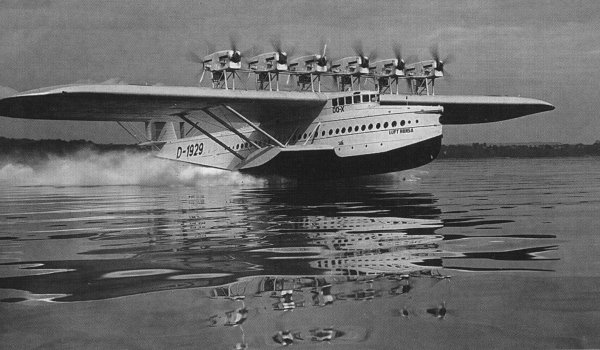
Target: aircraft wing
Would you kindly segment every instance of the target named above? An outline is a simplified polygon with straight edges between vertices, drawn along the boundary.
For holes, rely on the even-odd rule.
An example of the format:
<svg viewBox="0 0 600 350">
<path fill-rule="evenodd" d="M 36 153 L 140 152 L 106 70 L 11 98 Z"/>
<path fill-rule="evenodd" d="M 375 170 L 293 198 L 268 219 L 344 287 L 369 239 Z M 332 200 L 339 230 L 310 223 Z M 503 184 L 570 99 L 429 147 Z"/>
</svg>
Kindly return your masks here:
<svg viewBox="0 0 600 350">
<path fill-rule="evenodd" d="M 317 115 L 328 100 L 324 94 L 316 93 L 277 91 L 256 91 L 215 89 L 196 87 L 123 85 L 65 85 L 23 92 L 0 100 L 0 116 L 30 119 L 103 121 L 146 121 L 150 120 L 179 121 L 178 115 L 198 112 L 203 108 L 219 106 L 224 104 L 230 106 L 249 119 L 255 122 L 269 121 L 275 118 L 304 118 Z"/>
<path fill-rule="evenodd" d="M 381 94 L 380 99 L 382 105 L 388 104 L 393 105 L 405 104 L 414 105 L 425 105 L 442 106 L 444 110 L 440 120 L 441 124 L 468 124 L 493 122 L 505 120 L 545 111 L 553 110 L 555 107 L 549 103 L 535 99 L 518 97 L 498 96 L 462 96 L 440 95 L 385 95 Z"/>
</svg>

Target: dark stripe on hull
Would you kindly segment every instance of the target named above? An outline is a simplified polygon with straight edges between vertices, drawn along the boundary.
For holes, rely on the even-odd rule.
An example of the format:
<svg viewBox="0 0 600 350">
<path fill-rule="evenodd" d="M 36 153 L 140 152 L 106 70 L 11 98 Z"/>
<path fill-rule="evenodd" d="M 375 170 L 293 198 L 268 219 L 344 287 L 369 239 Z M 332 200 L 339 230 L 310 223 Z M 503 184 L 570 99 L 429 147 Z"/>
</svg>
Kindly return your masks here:
<svg viewBox="0 0 600 350">
<path fill-rule="evenodd" d="M 282 152 L 267 163 L 258 167 L 241 170 L 242 172 L 258 176 L 265 175 L 277 175 L 294 178 L 311 178 L 315 179 L 340 178 L 386 173 L 415 168 L 427 164 L 436 158 L 441 148 L 442 135 L 404 147 L 381 153 L 348 157 L 338 157 L 333 150 L 321 151 L 289 152 Z"/>
</svg>

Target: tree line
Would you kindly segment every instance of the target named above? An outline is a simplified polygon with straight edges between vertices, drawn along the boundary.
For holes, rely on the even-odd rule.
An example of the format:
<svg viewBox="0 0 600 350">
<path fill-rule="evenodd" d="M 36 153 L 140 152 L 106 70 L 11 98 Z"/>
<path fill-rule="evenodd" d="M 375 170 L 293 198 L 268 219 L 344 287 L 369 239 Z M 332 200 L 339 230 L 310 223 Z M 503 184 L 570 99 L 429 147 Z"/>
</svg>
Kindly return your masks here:
<svg viewBox="0 0 600 350">
<path fill-rule="evenodd" d="M 448 145 L 443 145 L 438 158 L 493 158 L 497 157 L 514 158 L 563 157 L 577 157 L 600 156 L 600 140 L 592 144 L 501 144 L 503 145 L 481 143 Z M 83 150 L 88 150 L 100 153 L 114 151 L 145 151 L 149 149 L 130 144 L 99 144 L 84 140 L 73 140 L 69 141 L 53 139 L 45 140 L 15 139 L 0 137 L 0 160 L 14 158 L 22 160 L 44 160 L 51 156 L 68 156 Z"/>
</svg>

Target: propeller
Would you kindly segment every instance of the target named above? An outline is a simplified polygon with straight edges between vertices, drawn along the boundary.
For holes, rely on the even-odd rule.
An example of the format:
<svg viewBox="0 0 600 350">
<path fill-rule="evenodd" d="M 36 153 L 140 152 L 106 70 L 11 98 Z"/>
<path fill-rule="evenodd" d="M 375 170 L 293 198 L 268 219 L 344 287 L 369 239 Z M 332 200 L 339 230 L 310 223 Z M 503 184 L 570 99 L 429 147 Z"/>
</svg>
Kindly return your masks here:
<svg viewBox="0 0 600 350">
<path fill-rule="evenodd" d="M 326 41 L 322 38 L 319 44 L 319 47 L 323 47 L 322 52 L 320 56 L 317 60 L 316 63 L 321 67 L 326 67 L 328 62 L 326 54 L 327 45 L 327 41 Z"/>
<path fill-rule="evenodd" d="M 263 48 L 255 44 L 250 48 L 246 50 L 244 50 L 242 56 L 250 58 L 255 56 L 263 52 L 264 51 Z"/>
<path fill-rule="evenodd" d="M 377 55 L 377 54 L 376 50 L 373 50 L 370 54 L 371 57 L 365 55 L 362 44 L 361 40 L 357 40 L 353 43 L 352 47 L 357 55 L 360 56 L 361 60 L 361 68 L 369 68 L 369 62 L 370 58 L 375 59 Z"/>
<path fill-rule="evenodd" d="M 201 57 L 200 57 L 194 52 L 190 50 L 186 54 L 186 59 L 191 62 L 196 63 L 203 63 L 203 61 Z"/>
<path fill-rule="evenodd" d="M 393 50 L 395 57 L 397 61 L 397 69 L 402 70 L 404 70 L 406 62 L 405 61 L 402 57 L 401 51 L 401 45 L 397 43 L 394 43 L 393 48 Z"/>
<path fill-rule="evenodd" d="M 436 62 L 436 70 L 441 72 L 444 73 L 444 66 L 449 63 L 451 63 L 454 59 L 452 55 L 447 55 L 444 59 L 440 59 L 439 50 L 438 44 L 435 44 L 430 47 L 430 52 L 432 57 Z"/>
<path fill-rule="evenodd" d="M 234 63 L 240 63 L 242 59 L 242 54 L 238 47 L 239 47 L 238 42 L 239 44 L 239 35 L 237 34 L 231 33 L 229 36 L 230 43 L 230 47 L 233 52 L 229 58 L 230 61 Z"/>
<path fill-rule="evenodd" d="M 295 51 L 293 47 L 292 47 L 288 50 L 289 52 L 284 51 L 283 49 L 282 42 L 280 37 L 273 37 L 270 41 L 271 44 L 273 48 L 279 55 L 278 61 L 276 61 L 280 64 L 287 64 L 287 62 L 288 56 L 292 56 L 294 51 Z"/>
</svg>

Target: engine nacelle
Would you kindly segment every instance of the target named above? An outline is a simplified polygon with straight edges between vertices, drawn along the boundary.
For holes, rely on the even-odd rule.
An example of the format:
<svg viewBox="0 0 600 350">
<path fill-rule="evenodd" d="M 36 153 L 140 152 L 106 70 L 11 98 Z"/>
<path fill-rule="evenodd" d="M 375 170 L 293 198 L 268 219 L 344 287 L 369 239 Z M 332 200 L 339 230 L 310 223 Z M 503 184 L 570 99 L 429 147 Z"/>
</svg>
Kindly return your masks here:
<svg viewBox="0 0 600 350">
<path fill-rule="evenodd" d="M 401 77 L 405 76 L 404 69 L 404 62 L 395 58 L 391 59 L 380 60 L 373 63 L 370 67 L 371 72 L 378 76 L 383 77 Z"/>
<path fill-rule="evenodd" d="M 248 68 L 255 71 L 262 72 L 277 72 L 288 71 L 287 58 L 287 54 L 284 52 L 270 52 L 268 53 L 264 53 L 253 57 L 249 59 L 248 64 Z"/>
<path fill-rule="evenodd" d="M 289 63 L 289 70 L 293 72 L 302 73 L 324 73 L 328 71 L 327 62 L 327 58 L 323 55 L 317 54 L 299 57 L 294 59 Z"/>
<path fill-rule="evenodd" d="M 351 56 L 334 61 L 331 66 L 331 72 L 339 74 L 369 74 L 369 62 L 368 57 L 364 56 Z"/>
<path fill-rule="evenodd" d="M 208 71 L 215 72 L 233 70 L 237 70 L 242 68 L 241 57 L 241 52 L 237 50 L 221 50 L 208 55 L 203 58 L 204 69 Z"/>
<path fill-rule="evenodd" d="M 406 64 L 405 69 L 405 75 L 408 77 L 424 78 L 439 77 L 443 77 L 443 71 L 437 69 L 437 64 L 435 60 L 427 60 L 408 64 Z"/>
</svg>

